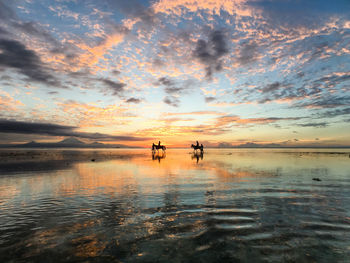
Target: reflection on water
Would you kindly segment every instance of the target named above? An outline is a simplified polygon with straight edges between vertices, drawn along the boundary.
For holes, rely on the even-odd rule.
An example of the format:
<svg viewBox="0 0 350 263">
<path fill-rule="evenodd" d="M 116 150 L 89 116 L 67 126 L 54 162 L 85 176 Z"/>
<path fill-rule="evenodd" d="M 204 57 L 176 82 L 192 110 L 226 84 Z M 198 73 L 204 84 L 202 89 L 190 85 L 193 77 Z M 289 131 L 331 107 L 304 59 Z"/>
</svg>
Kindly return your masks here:
<svg viewBox="0 0 350 263">
<path fill-rule="evenodd" d="M 160 162 L 160 160 L 165 158 L 166 156 L 166 152 L 164 151 L 152 151 L 152 160 L 158 160 L 159 164 Z"/>
<path fill-rule="evenodd" d="M 153 155 L 150 150 L 82 150 L 46 150 L 0 152 L 0 262 L 41 262 L 56 261 L 93 262 L 97 261 L 136 262 L 223 262 L 227 261 L 260 262 L 280 261 L 303 262 L 350 262 L 350 160 L 348 151 L 314 150 L 270 150 L 228 149 L 222 150 L 210 149 L 203 155 L 196 155 L 190 150 L 168 150 L 166 157 L 161 152 Z M 313 181 L 316 176 L 322 181 Z"/>
<path fill-rule="evenodd" d="M 196 159 L 198 164 L 200 158 L 202 161 L 203 159 L 204 154 L 203 151 L 194 151 L 191 157 L 192 159 Z"/>
</svg>

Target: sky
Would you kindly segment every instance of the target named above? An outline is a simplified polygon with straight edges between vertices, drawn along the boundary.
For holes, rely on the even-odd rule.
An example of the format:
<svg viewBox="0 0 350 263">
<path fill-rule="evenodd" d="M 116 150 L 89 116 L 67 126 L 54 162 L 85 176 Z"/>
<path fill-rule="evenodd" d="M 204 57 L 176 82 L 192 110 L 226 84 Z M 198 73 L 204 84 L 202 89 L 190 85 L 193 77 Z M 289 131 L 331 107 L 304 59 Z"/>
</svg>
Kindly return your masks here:
<svg viewBox="0 0 350 263">
<path fill-rule="evenodd" d="M 98 142 L 146 147 L 159 140 L 170 147 L 185 147 L 197 140 L 207 146 L 265 145 L 296 146 L 350 146 L 350 1 L 346 0 L 219 0 L 215 1 L 193 0 L 98 0 L 0 0 L 0 143 L 51 142 L 74 137 L 86 142 Z"/>
</svg>

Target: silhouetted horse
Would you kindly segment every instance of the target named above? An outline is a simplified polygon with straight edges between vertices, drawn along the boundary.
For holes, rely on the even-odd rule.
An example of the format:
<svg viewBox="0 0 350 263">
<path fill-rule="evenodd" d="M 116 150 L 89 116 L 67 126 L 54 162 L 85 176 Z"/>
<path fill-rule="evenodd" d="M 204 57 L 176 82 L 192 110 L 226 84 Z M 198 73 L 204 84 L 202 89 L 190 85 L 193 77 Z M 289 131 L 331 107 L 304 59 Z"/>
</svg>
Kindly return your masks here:
<svg viewBox="0 0 350 263">
<path fill-rule="evenodd" d="M 204 148 L 202 144 L 200 145 L 199 146 L 197 142 L 197 145 L 192 144 L 191 147 L 192 149 L 193 147 L 194 151 L 200 150 L 202 153 L 204 150 Z"/>
<path fill-rule="evenodd" d="M 160 145 L 160 141 L 158 145 L 157 145 L 153 143 L 152 146 L 152 151 L 156 151 L 155 150 L 159 151 L 160 148 L 163 152 L 164 151 L 166 150 L 166 148 L 164 145 Z"/>
</svg>

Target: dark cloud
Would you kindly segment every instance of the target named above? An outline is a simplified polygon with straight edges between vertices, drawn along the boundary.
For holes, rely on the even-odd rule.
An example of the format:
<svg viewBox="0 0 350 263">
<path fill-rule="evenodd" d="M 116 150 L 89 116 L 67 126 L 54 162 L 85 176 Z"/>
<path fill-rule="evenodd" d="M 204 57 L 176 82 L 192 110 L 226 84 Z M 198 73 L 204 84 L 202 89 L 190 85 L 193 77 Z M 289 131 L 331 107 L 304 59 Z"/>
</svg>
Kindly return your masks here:
<svg viewBox="0 0 350 263">
<path fill-rule="evenodd" d="M 160 58 L 156 58 L 152 61 L 152 65 L 156 68 L 159 68 L 164 67 L 166 63 L 162 60 Z"/>
<path fill-rule="evenodd" d="M 303 78 L 305 75 L 305 73 L 303 72 L 298 72 L 297 75 L 298 78 Z"/>
<path fill-rule="evenodd" d="M 106 0 L 110 7 L 123 14 L 124 15 L 129 18 L 139 18 L 144 26 L 153 26 L 156 22 L 157 21 L 156 16 L 153 9 L 150 7 L 146 7 L 141 0 L 127 0 L 129 1 L 121 0 Z"/>
<path fill-rule="evenodd" d="M 335 73 L 313 80 L 313 86 L 320 86 L 324 85 L 331 86 L 338 85 L 344 82 L 350 81 L 350 72 L 348 73 L 340 74 L 340 75 Z"/>
<path fill-rule="evenodd" d="M 277 90 L 282 86 L 280 82 L 274 82 L 274 83 L 266 85 L 265 87 L 260 90 L 264 93 L 266 93 L 273 92 Z"/>
<path fill-rule="evenodd" d="M 5 21 L 7 20 L 16 18 L 16 14 L 15 13 L 9 6 L 4 3 L 4 1 L 0 1 L 0 20 L 4 20 Z"/>
<path fill-rule="evenodd" d="M 172 86 L 176 84 L 173 81 L 166 77 L 161 77 L 161 79 L 160 77 L 156 83 L 158 85 L 168 86 Z"/>
<path fill-rule="evenodd" d="M 132 98 L 127 99 L 126 102 L 129 103 L 136 103 L 137 104 L 141 102 L 142 100 L 141 99 L 130 97 Z"/>
<path fill-rule="evenodd" d="M 12 24 L 15 29 L 18 29 L 30 36 L 34 36 L 38 37 L 55 45 L 56 50 L 60 44 L 54 37 L 43 29 L 44 28 L 39 27 L 37 23 L 33 22 L 17 22 Z"/>
<path fill-rule="evenodd" d="M 181 93 L 184 89 L 185 88 L 177 87 L 165 87 L 164 90 L 167 94 L 177 94 Z"/>
<path fill-rule="evenodd" d="M 112 70 L 111 73 L 117 75 L 119 75 L 121 72 L 118 70 Z"/>
<path fill-rule="evenodd" d="M 215 101 L 217 99 L 214 97 L 205 97 L 205 101 L 208 103 Z"/>
<path fill-rule="evenodd" d="M 350 109 L 349 107 L 347 108 L 331 110 L 326 111 L 321 113 L 318 113 L 315 115 L 321 118 L 331 118 L 339 116 L 350 115 Z M 347 106 L 350 105 L 350 104 L 347 104 Z"/>
<path fill-rule="evenodd" d="M 43 123 L 29 122 L 19 121 L 0 119 L 0 129 L 1 133 L 29 134 L 41 135 L 54 136 L 69 136 L 82 138 L 94 140 L 107 140 L 130 141 L 142 141 L 148 138 L 142 138 L 130 136 L 117 136 L 106 134 L 99 133 L 79 132 L 73 131 L 79 127 L 61 125 L 48 123 Z"/>
<path fill-rule="evenodd" d="M 316 127 L 323 128 L 329 125 L 327 124 L 329 123 L 324 122 L 320 122 L 318 123 L 311 123 L 297 124 L 298 126 L 303 127 Z"/>
<path fill-rule="evenodd" d="M 290 100 L 301 97 L 301 96 L 305 96 L 305 92 L 302 90 L 298 90 L 294 88 L 290 85 L 292 84 L 277 82 L 273 82 L 275 83 L 268 84 L 264 87 L 258 90 L 262 93 L 261 94 L 260 98 L 258 99 L 258 103 L 262 103 L 261 104 L 269 102 L 280 99 L 290 99 Z"/>
<path fill-rule="evenodd" d="M 277 81 L 267 85 L 259 89 L 261 95 L 257 100 L 258 103 L 263 104 L 268 102 L 272 102 L 276 100 L 281 100 L 290 101 L 297 100 L 301 101 L 305 98 L 311 98 L 305 102 L 297 104 L 293 104 L 293 107 L 308 107 L 315 102 L 311 101 L 313 97 L 318 99 L 323 98 L 319 95 L 322 94 L 322 89 L 317 85 L 311 85 L 305 84 L 300 87 L 296 87 L 290 83 Z M 248 93 L 248 99 L 250 97 Z"/>
<path fill-rule="evenodd" d="M 182 94 L 188 90 L 191 84 L 186 85 L 186 81 L 182 86 L 177 85 L 177 83 L 169 78 L 167 77 L 163 77 L 159 78 L 155 84 L 155 85 L 160 86 L 164 86 L 164 89 L 165 93 L 171 96 L 178 95 Z M 175 98 L 172 100 L 175 101 Z"/>
<path fill-rule="evenodd" d="M 178 107 L 179 105 L 179 101 L 180 103 L 179 99 L 175 98 L 177 97 L 170 96 L 168 96 L 164 98 L 163 102 L 169 105 L 174 107 Z"/>
<path fill-rule="evenodd" d="M 39 57 L 34 51 L 28 49 L 21 43 L 17 41 L 13 40 L 0 39 L 0 66 L 13 68 L 18 70 L 21 73 L 28 77 L 32 81 L 36 81 L 55 86 L 60 86 L 56 78 L 47 71 L 44 66 Z"/>
<path fill-rule="evenodd" d="M 126 84 L 120 82 L 116 82 L 109 79 L 100 79 L 100 80 L 107 88 L 112 94 L 113 95 L 117 95 L 119 96 L 125 91 L 124 86 L 125 88 Z"/>
<path fill-rule="evenodd" d="M 346 106 L 350 105 L 350 97 L 348 96 L 342 97 L 338 97 L 331 95 L 328 97 L 322 97 L 318 98 L 305 102 L 295 105 L 296 107 L 309 108 L 334 108 Z"/>
<path fill-rule="evenodd" d="M 196 47 L 194 51 L 194 57 L 198 59 L 206 68 L 206 74 L 207 78 L 211 79 L 213 72 L 217 72 L 222 70 L 222 57 L 229 52 L 227 46 L 224 32 L 220 30 L 215 30 L 210 33 L 208 37 L 208 41 L 201 39 L 197 41 Z"/>
<path fill-rule="evenodd" d="M 0 27 L 0 37 L 4 36 L 9 34 L 9 32 L 3 28 Z"/>
<path fill-rule="evenodd" d="M 271 24 L 275 26 L 280 26 L 283 28 L 297 28 L 301 27 L 314 28 L 327 21 L 334 15 L 338 17 L 341 16 L 349 17 L 350 1 L 346 0 L 337 0 L 336 4 L 328 0 L 293 1 L 271 1 L 264 0 L 260 1 L 249 1 L 248 4 L 262 12 L 262 16 Z"/>
<path fill-rule="evenodd" d="M 257 58 L 259 55 L 258 50 L 258 46 L 256 42 L 254 41 L 250 41 L 248 42 L 244 42 L 241 46 L 238 59 L 241 65 L 246 65 L 253 62 L 257 60 Z"/>
</svg>

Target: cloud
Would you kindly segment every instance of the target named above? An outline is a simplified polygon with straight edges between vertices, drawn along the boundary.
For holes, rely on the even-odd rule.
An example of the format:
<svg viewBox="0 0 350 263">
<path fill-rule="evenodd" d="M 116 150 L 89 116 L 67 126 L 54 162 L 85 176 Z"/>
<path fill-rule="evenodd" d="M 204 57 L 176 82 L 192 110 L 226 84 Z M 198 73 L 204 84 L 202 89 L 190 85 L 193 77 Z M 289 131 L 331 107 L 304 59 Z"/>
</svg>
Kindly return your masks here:
<svg viewBox="0 0 350 263">
<path fill-rule="evenodd" d="M 350 109 L 349 107 L 347 108 L 331 110 L 324 112 L 316 114 L 316 116 L 320 117 L 321 118 L 331 118 L 339 116 L 350 115 Z M 349 104 L 350 103 L 346 104 L 349 105 Z"/>
<path fill-rule="evenodd" d="M 126 100 L 127 103 L 136 103 L 137 104 L 141 102 L 143 100 L 136 98 L 132 97 Z"/>
<path fill-rule="evenodd" d="M 107 53 L 112 49 L 123 42 L 125 37 L 129 32 L 127 28 L 120 26 L 115 25 L 109 32 L 104 32 L 103 39 L 94 45 L 90 45 L 90 43 L 77 43 L 76 46 L 84 52 L 79 56 L 77 61 L 78 65 L 77 66 L 78 68 L 85 67 L 92 67 L 97 64 L 102 60 L 106 60 L 104 58 Z"/>
<path fill-rule="evenodd" d="M 163 100 L 163 102 L 171 106 L 178 107 L 180 102 L 180 98 L 179 100 L 180 95 L 182 95 L 186 93 L 190 90 L 189 86 L 193 83 L 192 82 L 188 80 L 183 82 L 181 87 L 180 84 L 178 84 L 173 80 L 168 77 L 161 77 L 153 84 L 157 86 L 162 86 L 164 87 L 164 91 L 167 95 Z"/>
<path fill-rule="evenodd" d="M 329 123 L 324 122 L 320 122 L 318 123 L 311 123 L 297 124 L 298 126 L 303 127 L 314 127 L 323 128 L 329 125 L 327 124 Z"/>
<path fill-rule="evenodd" d="M 267 85 L 263 88 L 261 90 L 262 93 L 267 93 L 276 91 L 282 86 L 280 82 L 275 82 Z"/>
<path fill-rule="evenodd" d="M 174 107 L 178 107 L 180 102 L 177 98 L 168 96 L 164 98 L 163 101 L 165 103 L 169 105 Z"/>
<path fill-rule="evenodd" d="M 18 107 L 21 107 L 25 105 L 19 100 L 14 99 L 14 98 L 7 93 L 5 92 L 1 92 L 1 89 L 0 91 L 0 116 L 8 112 L 14 112 L 18 111 Z"/>
<path fill-rule="evenodd" d="M 297 107 L 308 108 L 312 109 L 333 108 L 341 107 L 350 105 L 350 97 L 348 96 L 340 97 L 332 95 L 328 96 L 330 97 L 321 97 L 314 99 L 295 105 Z"/>
<path fill-rule="evenodd" d="M 156 85 L 171 86 L 175 85 L 175 83 L 173 81 L 166 77 L 161 77 L 161 79 L 160 77 L 156 83 Z"/>
<path fill-rule="evenodd" d="M 155 84 L 155 85 L 160 86 L 164 86 L 164 92 L 171 96 L 174 95 L 180 95 L 183 91 L 187 90 L 187 87 L 179 87 L 174 81 L 167 77 L 163 77 L 159 78 Z"/>
<path fill-rule="evenodd" d="M 184 112 L 180 113 L 182 112 L 170 113 L 165 113 L 162 115 L 171 116 L 178 116 L 195 115 L 216 115 L 221 116 L 219 115 L 223 115 L 225 114 L 220 112 L 214 111 L 195 111 L 193 112 Z"/>
<path fill-rule="evenodd" d="M 107 0 L 107 2 L 111 7 L 112 8 L 123 14 L 128 18 L 138 19 L 147 25 L 151 25 L 155 24 L 156 20 L 156 17 L 152 7 L 147 7 L 139 0 L 127 0 L 129 1 L 121 0 Z"/>
<path fill-rule="evenodd" d="M 318 0 L 316 1 L 306 1 L 308 2 L 300 1 L 250 1 L 249 5 L 261 12 L 262 15 L 270 24 L 279 25 L 284 28 L 298 28 L 302 27 L 311 28 L 317 28 L 321 24 L 328 20 L 330 16 L 341 15 L 349 18 L 349 12 L 347 12 L 350 8 L 350 3 L 346 0 L 339 0 L 335 4 L 327 0 Z"/>
<path fill-rule="evenodd" d="M 257 60 L 260 55 L 258 52 L 258 46 L 256 42 L 254 41 L 249 41 L 241 44 L 239 53 L 238 60 L 241 65 L 246 65 L 251 63 Z"/>
<path fill-rule="evenodd" d="M 125 91 L 124 86 L 125 88 L 126 84 L 120 82 L 116 82 L 109 79 L 101 78 L 103 79 L 99 79 L 107 88 L 112 94 L 113 95 L 117 95 L 119 96 Z"/>
<path fill-rule="evenodd" d="M 205 97 L 205 101 L 208 103 L 212 102 L 216 100 L 216 98 L 214 97 L 208 96 L 210 97 Z"/>
<path fill-rule="evenodd" d="M 82 138 L 86 139 L 97 140 L 103 140 L 107 141 L 111 140 L 122 141 L 143 141 L 148 139 L 130 136 L 118 136 L 106 134 L 98 133 L 80 132 L 75 130 L 79 128 L 79 127 L 70 126 L 47 123 L 29 122 L 0 119 L 0 131 L 3 133 L 28 134 L 42 135 L 55 136 L 69 136 Z"/>
<path fill-rule="evenodd" d="M 207 78 L 211 79 L 213 72 L 217 72 L 222 70 L 222 62 L 221 60 L 224 55 L 228 53 L 228 49 L 227 46 L 224 32 L 221 30 L 217 30 L 210 32 L 207 41 L 201 39 L 197 41 L 196 47 L 194 51 L 194 57 L 198 59 L 206 68 L 206 74 Z"/>
<path fill-rule="evenodd" d="M 229 0 L 231 1 L 223 0 L 208 1 L 206 0 L 160 0 L 154 3 L 154 8 L 155 12 L 160 12 L 173 15 L 175 14 L 179 16 L 183 15 L 185 12 L 198 13 L 202 11 L 206 11 L 207 13 L 212 14 L 221 15 L 223 11 L 233 16 L 239 17 L 240 16 L 247 16 L 251 15 L 251 11 L 250 11 L 248 6 L 245 5 L 246 0 Z"/>
<path fill-rule="evenodd" d="M 0 36 L 3 35 L 7 35 L 10 33 L 8 31 L 3 28 L 0 27 Z"/>
<path fill-rule="evenodd" d="M 2 1 L 0 1 L 0 20 L 4 20 L 5 21 L 11 19 L 16 18 L 16 15 L 14 11 Z"/>
<path fill-rule="evenodd" d="M 43 39 L 43 40 L 48 41 L 53 45 L 55 46 L 55 50 L 58 50 L 58 48 L 60 45 L 60 44 L 52 35 L 47 32 L 42 28 L 39 27 L 37 23 L 30 21 L 32 22 L 24 22 L 20 21 L 12 24 L 15 29 L 18 29 L 30 36 L 32 36 L 30 37 L 36 36 Z"/>
<path fill-rule="evenodd" d="M 127 110 L 129 109 L 115 103 L 108 105 L 99 106 L 98 104 L 94 103 L 83 103 L 72 100 L 69 100 L 64 102 L 58 102 L 59 110 L 74 123 L 78 123 L 78 126 L 83 128 L 90 127 L 101 127 L 106 126 L 110 127 L 118 125 L 128 126 L 130 123 L 130 119 L 136 117 Z"/>
<path fill-rule="evenodd" d="M 15 40 L 0 39 L 0 66 L 13 68 L 18 70 L 21 73 L 26 76 L 31 80 L 55 86 L 60 86 L 56 78 L 48 72 L 45 68 L 38 55 L 33 51 L 28 49 L 21 43 Z"/>
</svg>

